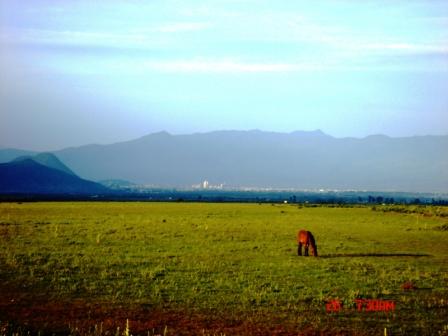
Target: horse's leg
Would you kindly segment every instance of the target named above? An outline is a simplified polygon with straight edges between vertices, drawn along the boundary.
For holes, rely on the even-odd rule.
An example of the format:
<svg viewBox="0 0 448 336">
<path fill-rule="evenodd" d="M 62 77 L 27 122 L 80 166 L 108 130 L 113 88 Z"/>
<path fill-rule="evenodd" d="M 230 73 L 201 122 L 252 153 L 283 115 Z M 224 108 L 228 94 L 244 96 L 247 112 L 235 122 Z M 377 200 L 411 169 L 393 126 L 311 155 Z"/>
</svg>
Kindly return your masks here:
<svg viewBox="0 0 448 336">
<path fill-rule="evenodd" d="M 309 256 L 309 251 L 308 253 L 309 246 L 310 245 L 306 244 L 304 249 L 305 251 L 305 256 Z"/>
<path fill-rule="evenodd" d="M 299 242 L 298 245 L 298 256 L 301 256 L 302 254 L 302 243 Z"/>
</svg>

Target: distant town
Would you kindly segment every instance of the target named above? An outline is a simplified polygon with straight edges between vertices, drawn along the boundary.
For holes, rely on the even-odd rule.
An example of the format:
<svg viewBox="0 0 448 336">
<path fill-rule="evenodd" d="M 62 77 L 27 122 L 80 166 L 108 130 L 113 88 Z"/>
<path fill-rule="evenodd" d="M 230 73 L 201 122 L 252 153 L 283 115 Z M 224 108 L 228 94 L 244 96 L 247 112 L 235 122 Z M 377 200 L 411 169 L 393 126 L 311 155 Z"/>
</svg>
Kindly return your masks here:
<svg viewBox="0 0 448 336">
<path fill-rule="evenodd" d="M 224 185 L 223 183 L 216 185 L 214 185 L 210 184 L 208 180 L 204 180 L 204 181 L 198 184 L 195 184 L 190 187 L 194 190 L 200 189 L 209 190 L 222 190 L 224 189 Z"/>
</svg>

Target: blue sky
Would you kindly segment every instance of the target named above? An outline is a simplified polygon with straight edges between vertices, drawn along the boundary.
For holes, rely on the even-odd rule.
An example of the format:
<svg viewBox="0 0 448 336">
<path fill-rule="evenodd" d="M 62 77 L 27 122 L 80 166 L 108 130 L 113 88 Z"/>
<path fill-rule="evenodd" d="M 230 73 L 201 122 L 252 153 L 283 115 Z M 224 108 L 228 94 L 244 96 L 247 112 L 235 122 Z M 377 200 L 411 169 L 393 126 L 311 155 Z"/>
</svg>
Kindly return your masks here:
<svg viewBox="0 0 448 336">
<path fill-rule="evenodd" d="M 258 129 L 282 132 L 319 129 L 336 137 L 352 136 L 359 137 L 380 133 L 395 136 L 448 134 L 448 2 L 435 0 L 377 1 L 268 1 L 238 0 L 216 1 L 139 1 L 135 0 L 121 1 L 51 1 L 47 0 L 17 1 L 0 0 L 0 146 L 48 150 L 93 143 L 109 143 L 136 138 L 152 132 L 164 130 L 174 134 L 201 132 L 225 129 Z"/>
</svg>

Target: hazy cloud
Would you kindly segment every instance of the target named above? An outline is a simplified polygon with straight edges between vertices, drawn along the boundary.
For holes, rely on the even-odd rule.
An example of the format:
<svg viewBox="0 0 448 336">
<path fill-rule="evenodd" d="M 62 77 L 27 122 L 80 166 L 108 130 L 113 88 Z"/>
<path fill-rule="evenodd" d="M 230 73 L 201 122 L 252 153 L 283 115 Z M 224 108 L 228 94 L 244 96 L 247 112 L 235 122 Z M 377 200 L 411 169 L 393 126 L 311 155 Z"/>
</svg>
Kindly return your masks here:
<svg viewBox="0 0 448 336">
<path fill-rule="evenodd" d="M 201 31 L 209 28 L 210 24 L 202 22 L 177 22 L 173 23 L 170 23 L 162 25 L 151 30 L 153 31 L 165 33 L 191 32 L 196 31 Z"/>
<path fill-rule="evenodd" d="M 154 61 L 150 60 L 143 63 L 143 67 L 148 70 L 168 72 L 219 73 L 247 73 L 280 72 L 303 71 L 311 71 L 321 69 L 319 65 L 311 63 L 306 64 L 280 63 L 252 63 L 229 60 L 185 60 L 163 61 Z"/>
</svg>

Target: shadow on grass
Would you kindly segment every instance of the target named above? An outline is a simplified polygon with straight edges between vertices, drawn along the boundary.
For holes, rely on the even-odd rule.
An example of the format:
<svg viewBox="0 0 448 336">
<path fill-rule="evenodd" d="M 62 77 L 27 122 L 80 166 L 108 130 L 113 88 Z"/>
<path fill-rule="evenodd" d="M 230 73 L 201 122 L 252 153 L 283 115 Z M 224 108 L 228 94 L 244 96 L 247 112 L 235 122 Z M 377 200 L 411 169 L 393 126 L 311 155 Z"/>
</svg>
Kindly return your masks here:
<svg viewBox="0 0 448 336">
<path fill-rule="evenodd" d="M 416 257 L 414 258 L 421 257 L 429 257 L 433 256 L 431 254 L 419 253 L 338 253 L 334 254 L 331 254 L 321 255 L 318 257 L 323 258 L 333 258 L 354 257 Z"/>
</svg>

